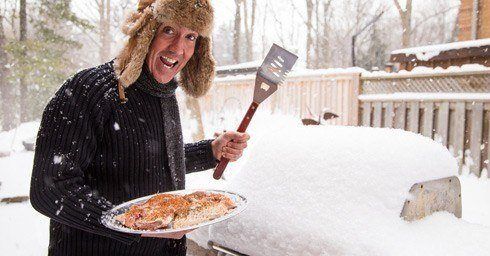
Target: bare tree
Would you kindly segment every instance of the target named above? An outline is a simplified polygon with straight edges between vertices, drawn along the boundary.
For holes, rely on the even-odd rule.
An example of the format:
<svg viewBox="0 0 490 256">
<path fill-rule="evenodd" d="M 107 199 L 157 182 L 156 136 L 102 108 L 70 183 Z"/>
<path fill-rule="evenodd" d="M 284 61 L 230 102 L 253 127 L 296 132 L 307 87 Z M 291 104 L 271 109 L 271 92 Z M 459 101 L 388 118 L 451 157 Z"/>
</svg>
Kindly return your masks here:
<svg viewBox="0 0 490 256">
<path fill-rule="evenodd" d="M 27 54 L 26 48 L 27 30 L 27 11 L 26 0 L 20 0 L 19 21 L 19 31 L 20 29 L 19 41 L 22 47 L 21 52 L 21 67 L 25 67 L 26 64 L 25 61 Z M 28 106 L 27 108 L 28 91 L 25 74 L 23 71 L 20 77 L 20 118 L 21 122 L 27 121 L 28 117 Z"/>
<path fill-rule="evenodd" d="M 453 28 L 451 32 L 450 41 L 451 42 L 457 41 L 457 40 L 459 33 L 459 27 L 460 13 L 458 10 L 456 18 L 453 23 Z"/>
<path fill-rule="evenodd" d="M 99 54 L 100 62 L 103 63 L 109 60 L 111 52 L 111 37 L 112 39 L 111 30 L 111 0 L 95 0 L 98 8 L 99 18 L 99 35 L 100 41 Z"/>
<path fill-rule="evenodd" d="M 402 45 L 403 47 L 407 47 L 410 45 L 411 41 L 412 27 L 411 22 L 412 24 L 412 0 L 406 0 L 406 5 L 404 9 L 400 4 L 399 0 L 393 0 L 396 7 L 399 13 L 401 21 L 402 29 L 403 29 L 402 38 Z"/>
<path fill-rule="evenodd" d="M 248 61 L 252 61 L 253 59 L 253 36 L 255 23 L 256 9 L 256 0 L 252 0 L 250 23 L 249 25 L 249 21 L 248 8 L 249 10 L 248 0 L 246 0 L 243 5 L 244 11 L 244 17 L 245 35 L 247 47 L 246 48 L 246 60 Z"/>
<path fill-rule="evenodd" d="M 322 35 L 317 33 L 315 37 L 314 50 L 315 54 L 313 55 L 315 56 L 314 61 L 314 66 L 315 68 L 319 68 L 320 56 L 320 41 L 322 37 Z M 316 25 L 318 29 L 316 30 L 319 31 L 320 23 L 320 10 L 319 12 L 320 6 L 320 1 L 322 0 L 315 0 L 314 6 L 315 20 Z"/>
<path fill-rule="evenodd" d="M 265 56 L 267 52 L 267 38 L 265 30 L 266 28 L 265 23 L 266 25 L 267 19 L 267 15 L 263 15 L 262 36 L 262 56 Z M 268 13 L 269 6 L 268 1 L 265 1 L 264 13 Z"/>
<path fill-rule="evenodd" d="M 96 53 L 94 57 L 92 53 L 82 56 L 82 61 L 87 65 L 93 65 L 93 57 L 98 58 L 100 62 L 105 62 L 114 57 L 113 51 L 121 42 L 124 37 L 122 33 L 119 33 L 120 28 L 125 19 L 124 15 L 127 10 L 131 8 L 132 0 L 91 0 L 89 1 L 80 2 L 79 7 L 81 9 L 76 11 L 80 11 L 95 29 L 96 33 L 91 33 L 91 31 L 85 31 L 79 35 L 87 41 L 84 45 L 85 48 L 92 50 Z"/>
<path fill-rule="evenodd" d="M 420 12 L 418 18 L 413 16 L 413 22 L 411 39 L 412 43 L 417 44 L 424 44 L 428 42 L 437 43 L 444 43 L 448 41 L 455 41 L 451 39 L 453 33 L 457 32 L 457 24 L 450 24 L 452 23 L 446 19 L 454 15 L 449 15 L 447 14 L 453 11 L 457 11 L 459 6 L 449 6 L 449 3 L 445 2 L 435 2 L 435 8 L 428 12 Z M 451 29 L 451 25 L 456 25 L 455 31 Z M 459 13 L 454 20 L 457 22 Z M 435 30 L 434 29 L 435 27 L 439 27 Z"/>
<path fill-rule="evenodd" d="M 313 38 L 312 32 L 313 28 L 312 18 L 313 8 L 313 0 L 306 0 L 306 9 L 307 13 L 306 26 L 307 32 L 306 53 L 306 64 L 308 68 L 312 68 L 312 58 Z"/>
<path fill-rule="evenodd" d="M 241 32 L 241 5 L 243 1 L 244 0 L 235 0 L 235 4 L 236 8 L 235 10 L 234 31 L 233 52 L 233 59 L 235 63 L 239 63 L 240 62 Z"/>
<path fill-rule="evenodd" d="M 320 60 L 318 64 L 319 65 L 318 67 L 324 68 L 328 66 L 329 62 L 330 53 L 329 50 L 329 25 L 330 17 L 329 13 L 330 7 L 332 1 L 330 0 L 324 0 L 323 3 L 323 16 L 322 27 L 323 27 L 321 39 L 319 43 L 318 48 L 319 52 L 317 56 L 320 56 Z"/>
<path fill-rule="evenodd" d="M 13 128 L 14 124 L 13 119 L 14 119 L 13 115 L 12 106 L 14 105 L 12 101 L 12 89 L 10 84 L 8 84 L 5 78 L 7 75 L 7 71 L 6 67 L 7 63 L 7 54 L 5 50 L 6 38 L 4 29 L 3 24 L 4 17 L 4 13 L 0 7 L 0 95 L 2 99 L 2 126 L 3 130 L 9 130 Z"/>
<path fill-rule="evenodd" d="M 199 100 L 190 96 L 186 96 L 186 106 L 190 112 L 190 118 L 196 122 L 196 130 L 192 130 L 192 136 L 194 141 L 199 141 L 204 139 L 205 137 L 204 130 L 203 126 L 202 113 L 200 106 Z"/>
</svg>

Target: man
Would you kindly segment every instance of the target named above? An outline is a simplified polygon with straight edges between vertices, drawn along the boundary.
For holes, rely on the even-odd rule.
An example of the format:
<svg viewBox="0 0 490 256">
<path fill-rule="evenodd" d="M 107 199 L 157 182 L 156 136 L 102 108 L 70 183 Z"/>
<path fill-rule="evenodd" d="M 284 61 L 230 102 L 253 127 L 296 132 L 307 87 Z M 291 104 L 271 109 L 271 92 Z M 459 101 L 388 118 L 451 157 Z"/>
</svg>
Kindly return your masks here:
<svg viewBox="0 0 490 256">
<path fill-rule="evenodd" d="M 109 230 L 99 223 L 102 213 L 115 205 L 136 198 L 161 192 L 185 189 L 185 174 L 212 168 L 222 156 L 236 161 L 241 155 L 249 138 L 247 134 L 227 132 L 214 139 L 184 145 L 175 93 L 178 84 L 173 77 L 180 72 L 180 85 L 187 94 L 196 97 L 206 94 L 212 82 L 214 70 L 210 39 L 213 17 L 213 10 L 208 0 L 140 0 L 137 11 L 130 16 L 123 30 L 130 38 L 115 61 L 82 71 L 64 83 L 45 109 L 37 140 L 30 194 L 33 207 L 51 219 L 49 255 L 185 255 L 186 251 L 184 233 L 179 233 L 155 237 L 142 237 Z"/>
</svg>

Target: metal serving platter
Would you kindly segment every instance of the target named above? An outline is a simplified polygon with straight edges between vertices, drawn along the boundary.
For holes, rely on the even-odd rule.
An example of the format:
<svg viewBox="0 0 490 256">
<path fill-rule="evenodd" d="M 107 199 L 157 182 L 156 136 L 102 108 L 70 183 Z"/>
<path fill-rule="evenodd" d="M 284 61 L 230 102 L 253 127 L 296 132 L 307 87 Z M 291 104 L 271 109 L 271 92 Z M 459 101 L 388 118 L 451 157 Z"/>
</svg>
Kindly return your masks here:
<svg viewBox="0 0 490 256">
<path fill-rule="evenodd" d="M 134 204 L 140 204 L 145 202 L 149 199 L 158 194 L 151 195 L 133 200 L 119 205 L 104 213 L 101 218 L 101 223 L 110 229 L 125 233 L 138 234 L 164 234 L 191 230 L 210 225 L 226 220 L 235 216 L 244 210 L 247 205 L 247 199 L 241 195 L 232 192 L 219 190 L 181 190 L 177 191 L 173 191 L 159 194 L 164 194 L 185 195 L 200 191 L 208 193 L 215 193 L 227 196 L 236 204 L 236 208 L 232 210 L 225 215 L 215 219 L 201 223 L 197 225 L 176 229 L 169 228 L 167 229 L 160 229 L 152 231 L 148 230 L 136 230 L 125 227 L 118 221 L 114 217 L 125 212 Z"/>
</svg>

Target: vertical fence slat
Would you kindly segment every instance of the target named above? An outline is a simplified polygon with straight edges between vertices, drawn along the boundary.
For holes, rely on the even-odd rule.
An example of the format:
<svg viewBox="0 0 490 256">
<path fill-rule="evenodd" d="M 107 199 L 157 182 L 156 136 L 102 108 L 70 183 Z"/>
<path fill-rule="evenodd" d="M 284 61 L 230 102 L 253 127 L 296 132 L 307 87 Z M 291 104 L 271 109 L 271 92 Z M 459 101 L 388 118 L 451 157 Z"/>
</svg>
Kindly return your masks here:
<svg viewBox="0 0 490 256">
<path fill-rule="evenodd" d="M 473 162 L 470 167 L 470 172 L 475 174 L 479 178 L 481 171 L 481 156 L 482 152 L 481 148 L 483 131 L 483 103 L 475 103 L 472 107 L 471 120 L 470 143 L 470 149 L 472 161 Z"/>
<path fill-rule="evenodd" d="M 351 92 L 352 92 L 350 101 L 353 102 L 352 106 L 352 110 L 350 113 L 351 115 L 349 125 L 358 126 L 360 123 L 358 119 L 359 119 L 359 103 L 358 97 L 360 93 L 361 88 L 360 85 L 361 83 L 360 78 L 360 74 L 357 74 L 352 76 L 352 80 L 348 80 L 350 87 L 351 85 Z"/>
<path fill-rule="evenodd" d="M 457 102 L 454 116 L 455 120 L 453 120 L 454 128 L 454 132 L 450 133 L 453 135 L 453 151 L 454 149 L 453 155 L 457 158 L 460 172 L 461 172 L 463 163 L 464 153 L 464 145 L 465 125 L 466 121 L 465 120 L 465 102 Z"/>
<path fill-rule="evenodd" d="M 448 140 L 449 115 L 449 102 L 442 102 L 439 107 L 438 112 L 437 129 L 435 139 L 440 141 L 444 146 L 447 146 Z"/>
<path fill-rule="evenodd" d="M 406 121 L 406 104 L 405 102 L 401 102 L 399 106 L 396 108 L 395 115 L 395 128 L 400 129 L 405 129 Z"/>
<path fill-rule="evenodd" d="M 373 118 L 372 127 L 381 127 L 382 121 L 382 102 L 376 102 L 372 105 L 374 105 L 374 109 Z"/>
<path fill-rule="evenodd" d="M 409 131 L 416 133 L 418 133 L 419 129 L 419 102 L 413 101 L 415 102 L 410 102 L 409 119 Z"/>
<path fill-rule="evenodd" d="M 342 99 L 343 91 L 343 89 L 342 85 L 343 85 L 342 81 L 337 81 L 336 85 L 337 91 L 336 90 L 337 95 L 336 100 L 337 104 L 336 105 L 336 112 L 341 113 L 343 113 L 342 110 L 343 97 Z M 339 118 L 337 118 L 335 119 L 336 125 L 341 125 L 342 123 L 342 119 L 343 117 Z"/>
<path fill-rule="evenodd" d="M 490 178 L 490 110 L 489 110 L 486 118 L 488 126 L 487 127 L 488 130 L 486 150 L 487 150 L 486 166 L 487 172 L 487 177 Z M 490 105 L 490 104 L 487 103 L 486 106 Z"/>
<path fill-rule="evenodd" d="M 350 108 L 354 103 L 350 96 L 351 94 L 351 88 L 350 84 L 348 80 L 343 80 L 343 84 L 344 90 L 343 99 L 344 101 L 343 108 L 342 112 L 347 114 L 342 118 L 343 120 L 342 125 L 349 125 L 350 122 L 349 121 L 351 117 L 351 113 Z"/>
<path fill-rule="evenodd" d="M 394 114 L 393 109 L 394 111 L 394 106 L 393 102 L 388 102 L 386 105 L 384 120 L 384 127 L 391 128 L 393 128 L 393 124 L 394 124 L 393 120 Z"/>
<path fill-rule="evenodd" d="M 433 130 L 434 110 L 434 103 L 430 102 L 428 102 L 423 104 L 424 106 L 424 114 L 423 125 L 422 134 L 427 137 L 432 138 Z"/>
<path fill-rule="evenodd" d="M 363 105 L 363 115 L 362 122 L 363 126 L 369 127 L 371 124 L 371 104 L 368 102 L 364 102 Z"/>
</svg>

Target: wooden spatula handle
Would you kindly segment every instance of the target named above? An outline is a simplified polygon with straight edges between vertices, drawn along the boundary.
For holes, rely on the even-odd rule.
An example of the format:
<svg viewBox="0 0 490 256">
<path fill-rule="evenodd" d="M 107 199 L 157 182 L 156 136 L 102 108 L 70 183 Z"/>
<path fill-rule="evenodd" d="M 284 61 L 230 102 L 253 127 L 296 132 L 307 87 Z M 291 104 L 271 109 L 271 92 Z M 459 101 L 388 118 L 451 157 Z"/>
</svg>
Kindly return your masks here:
<svg viewBox="0 0 490 256">
<path fill-rule="evenodd" d="M 245 132 L 249 124 L 259 105 L 258 103 L 254 102 L 252 102 L 245 116 L 242 120 L 237 131 L 242 133 Z M 224 171 L 229 162 L 229 159 L 222 157 L 219 164 L 218 165 L 215 169 L 213 174 L 213 178 L 217 180 L 221 178 Z"/>
</svg>

